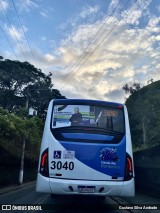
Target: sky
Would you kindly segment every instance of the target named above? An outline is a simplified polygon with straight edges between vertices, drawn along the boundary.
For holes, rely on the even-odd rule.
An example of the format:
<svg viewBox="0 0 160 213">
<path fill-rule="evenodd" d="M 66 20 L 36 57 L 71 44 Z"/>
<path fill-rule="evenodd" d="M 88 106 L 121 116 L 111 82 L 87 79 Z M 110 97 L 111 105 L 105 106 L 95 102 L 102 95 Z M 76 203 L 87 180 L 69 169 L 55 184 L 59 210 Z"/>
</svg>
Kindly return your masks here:
<svg viewBox="0 0 160 213">
<path fill-rule="evenodd" d="M 155 81 L 160 80 L 160 0 L 59 0 L 0 0 L 0 55 L 6 59 L 23 61 L 27 61 L 47 74 L 51 71 L 54 88 L 60 90 L 61 94 L 69 98 L 82 98 L 93 99 L 117 102 L 124 102 L 126 97 L 122 88 L 126 83 L 131 84 L 138 81 L 142 85 L 146 85 L 148 80 L 153 79 Z"/>
</svg>

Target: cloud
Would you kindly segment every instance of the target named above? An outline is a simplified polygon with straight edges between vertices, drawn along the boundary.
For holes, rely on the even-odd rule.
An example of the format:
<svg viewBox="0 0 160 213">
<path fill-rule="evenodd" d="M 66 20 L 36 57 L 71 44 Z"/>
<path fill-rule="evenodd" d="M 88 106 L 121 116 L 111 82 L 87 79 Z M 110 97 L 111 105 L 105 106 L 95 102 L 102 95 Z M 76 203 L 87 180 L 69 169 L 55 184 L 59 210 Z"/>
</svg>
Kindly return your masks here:
<svg viewBox="0 0 160 213">
<path fill-rule="evenodd" d="M 140 10 L 135 10 L 131 12 L 130 12 L 127 17 L 127 19 L 125 19 L 125 22 L 128 24 L 130 24 L 135 25 L 133 24 L 138 25 L 139 23 L 139 19 L 140 19 L 142 15 L 142 11 Z"/>
<path fill-rule="evenodd" d="M 123 10 L 123 12 L 121 14 L 122 17 L 129 9 L 129 11 L 126 16 L 125 14 L 125 19 L 121 21 L 124 22 L 126 23 L 124 24 L 128 24 L 137 26 L 139 24 L 140 20 L 142 17 L 149 18 L 150 13 L 148 8 L 151 2 L 151 0 L 138 0 L 134 5 L 134 2 L 130 3 L 132 4 L 127 5 L 127 8 Z"/>
<path fill-rule="evenodd" d="M 34 9 L 37 9 L 39 7 L 37 3 L 35 1 L 31 0 L 18 0 L 17 3 L 19 6 L 18 7 L 21 12 L 29 12 Z"/>
<path fill-rule="evenodd" d="M 24 37 L 24 35 L 22 29 L 18 29 L 15 25 L 7 26 L 6 24 L 5 27 L 6 31 L 13 40 L 16 40 L 17 37 L 18 40 L 22 40 Z M 27 30 L 24 26 L 24 30 L 26 31 Z"/>
<path fill-rule="evenodd" d="M 43 41 L 46 41 L 48 39 L 44 36 L 42 36 L 39 38 Z"/>
<path fill-rule="evenodd" d="M 159 13 L 160 11 L 160 6 L 159 4 L 156 8 Z"/>
<path fill-rule="evenodd" d="M 53 76 L 53 82 L 56 89 L 61 89 L 61 93 L 65 95 L 68 98 L 87 98 L 120 102 L 124 102 L 124 93 L 122 89 L 123 85 L 129 82 L 133 82 L 137 80 L 144 85 L 151 77 L 156 81 L 159 77 L 159 62 L 160 58 L 159 47 L 160 36 L 159 38 L 160 29 L 159 25 L 160 21 L 160 17 L 157 17 L 149 12 L 148 6 L 149 8 L 150 1 L 139 0 L 138 2 L 119 24 L 115 27 L 113 31 L 109 34 L 112 28 L 118 20 L 117 14 L 109 18 L 105 16 L 93 22 L 80 22 L 72 28 L 72 32 L 68 31 L 64 38 L 59 44 L 55 44 L 55 41 L 50 41 L 51 52 L 43 52 L 36 48 L 32 48 L 37 63 L 37 67 L 42 69 L 45 73 L 52 72 Z M 80 20 L 86 19 L 97 12 L 87 7 L 77 17 L 76 23 Z M 114 8 L 117 3 L 117 0 L 112 0 L 109 9 Z M 20 30 L 16 28 L 19 39 L 23 41 L 23 37 Z M 98 31 L 102 26 L 105 21 L 106 23 L 100 33 L 96 35 Z M 141 26 L 141 22 L 145 17 L 145 25 Z M 25 53 L 29 55 L 29 51 L 24 46 Z M 42 35 L 41 40 L 45 41 L 46 37 Z M 100 44 L 104 38 L 106 39 Z M 95 49 L 99 44 L 99 48 Z M 105 30 L 103 34 L 101 33 Z"/>
<path fill-rule="evenodd" d="M 72 29 L 77 27 L 77 25 L 78 25 L 85 21 L 85 22 L 92 23 L 95 21 L 95 18 L 98 17 L 99 13 L 98 14 L 99 9 L 100 9 L 98 5 L 96 5 L 93 7 L 88 5 L 84 7 L 81 10 L 81 12 L 73 16 L 72 16 L 65 22 L 61 24 L 59 24 L 61 25 L 57 28 L 64 31 L 70 29 L 68 28 L 72 28 Z M 96 17 L 95 16 L 96 13 Z"/>
<path fill-rule="evenodd" d="M 160 17 L 152 16 L 149 21 L 148 24 L 147 29 L 146 27 L 146 31 L 148 31 L 150 33 L 160 33 Z"/>
<path fill-rule="evenodd" d="M 98 12 L 99 8 L 98 6 L 90 7 L 92 6 L 86 6 L 82 11 L 79 16 L 84 19 L 85 18 L 88 16 L 90 16 L 90 15 Z"/>
<path fill-rule="evenodd" d="M 47 12 L 43 11 L 41 11 L 40 14 L 42 16 L 45 18 L 49 17 L 48 16 Z"/>
<path fill-rule="evenodd" d="M 120 86 L 119 89 L 110 90 L 106 93 L 104 95 L 105 97 L 110 99 L 111 100 L 116 100 L 114 101 L 118 102 L 123 99 L 124 95 L 124 92 Z"/>
<path fill-rule="evenodd" d="M 2 6 L 1 8 L 0 6 L 0 11 L 2 11 L 2 7 L 3 7 L 5 11 L 8 9 L 9 5 L 7 1 L 1 0 L 1 2 Z"/>
<path fill-rule="evenodd" d="M 56 57 L 52 54 L 50 53 L 44 53 L 40 50 L 37 48 L 32 48 L 32 51 L 36 60 L 37 64 L 36 62 L 36 67 L 37 65 L 39 69 L 40 68 L 46 73 L 50 71 L 52 67 L 53 69 L 57 66 L 59 66 L 59 64 L 64 64 L 63 59 Z"/>
<path fill-rule="evenodd" d="M 55 60 L 55 57 L 52 55 L 48 53 L 44 55 L 44 59 L 45 58 L 47 62 L 51 62 Z"/>
<path fill-rule="evenodd" d="M 111 0 L 111 3 L 109 4 L 108 11 L 108 15 L 109 15 L 114 11 L 116 7 L 119 7 L 119 0 Z"/>
<path fill-rule="evenodd" d="M 104 21 L 104 19 L 100 20 L 93 24 L 82 24 L 78 26 L 73 31 L 66 39 L 61 42 L 61 47 L 59 48 L 61 60 L 63 57 L 61 68 L 58 72 L 60 73 L 57 78 L 54 78 L 55 86 L 59 85 L 58 89 L 61 89 L 63 94 L 67 97 L 76 98 L 78 93 L 81 98 L 88 98 L 108 100 L 112 101 L 123 102 L 124 95 L 122 87 L 125 83 L 132 82 L 139 80 L 143 85 L 154 75 L 155 81 L 158 76 L 158 58 L 160 58 L 160 54 L 158 50 L 158 46 L 156 45 L 159 41 L 158 29 L 159 17 L 154 17 L 150 14 L 147 15 L 146 10 L 147 12 L 150 1 L 139 1 L 143 6 L 135 6 L 125 17 L 107 38 L 103 42 L 96 51 L 92 54 L 93 50 L 108 33 L 115 24 L 110 25 L 108 24 L 105 32 L 101 39 L 96 42 L 93 42 L 92 48 L 85 50 L 85 47 L 93 41 L 95 37 L 94 36 Z M 82 61 L 76 67 L 76 68 L 64 71 L 63 66 L 71 67 L 80 58 L 82 53 L 86 54 Z M 148 22 L 146 26 L 142 27 L 138 25 L 141 22 L 141 18 L 148 16 Z M 56 79 L 62 83 L 60 85 L 56 83 Z M 134 26 L 132 27 L 128 27 L 128 23 Z M 85 64 L 84 62 L 86 58 L 88 58 Z M 67 77 L 69 80 L 65 81 Z M 111 1 L 115 3 L 117 1 Z M 143 13 L 144 9 L 146 13 Z M 70 74 L 69 78 L 67 74 Z M 91 57 L 87 57 L 91 55 Z"/>
</svg>

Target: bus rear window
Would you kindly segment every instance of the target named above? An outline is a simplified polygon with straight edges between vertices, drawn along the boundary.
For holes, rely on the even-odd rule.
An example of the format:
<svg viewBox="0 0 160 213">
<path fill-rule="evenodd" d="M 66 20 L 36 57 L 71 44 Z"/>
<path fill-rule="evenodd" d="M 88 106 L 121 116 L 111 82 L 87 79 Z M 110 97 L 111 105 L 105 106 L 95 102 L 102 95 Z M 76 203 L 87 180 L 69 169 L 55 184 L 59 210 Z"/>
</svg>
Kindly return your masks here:
<svg viewBox="0 0 160 213">
<path fill-rule="evenodd" d="M 86 127 L 93 128 L 99 130 L 104 130 L 113 131 L 115 132 L 124 133 L 124 120 L 123 109 L 105 107 L 101 106 L 73 105 L 55 105 L 53 111 L 53 116 L 52 127 L 53 129 L 57 128 L 68 127 Z"/>
</svg>

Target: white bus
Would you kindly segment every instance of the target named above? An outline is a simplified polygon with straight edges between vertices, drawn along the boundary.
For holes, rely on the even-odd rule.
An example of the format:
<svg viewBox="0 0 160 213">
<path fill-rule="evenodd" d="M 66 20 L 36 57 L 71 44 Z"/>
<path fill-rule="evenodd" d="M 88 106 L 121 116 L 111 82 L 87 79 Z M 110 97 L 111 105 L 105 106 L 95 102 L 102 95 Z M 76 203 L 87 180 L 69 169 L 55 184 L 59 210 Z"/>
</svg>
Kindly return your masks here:
<svg viewBox="0 0 160 213">
<path fill-rule="evenodd" d="M 49 105 L 42 141 L 41 146 L 38 171 L 36 189 L 37 192 L 42 192 L 54 194 L 80 194 L 106 196 L 135 196 L 135 186 L 133 160 L 132 146 L 129 123 L 127 110 L 125 105 L 116 103 L 102 101 L 78 99 L 57 99 L 51 101 Z"/>
</svg>

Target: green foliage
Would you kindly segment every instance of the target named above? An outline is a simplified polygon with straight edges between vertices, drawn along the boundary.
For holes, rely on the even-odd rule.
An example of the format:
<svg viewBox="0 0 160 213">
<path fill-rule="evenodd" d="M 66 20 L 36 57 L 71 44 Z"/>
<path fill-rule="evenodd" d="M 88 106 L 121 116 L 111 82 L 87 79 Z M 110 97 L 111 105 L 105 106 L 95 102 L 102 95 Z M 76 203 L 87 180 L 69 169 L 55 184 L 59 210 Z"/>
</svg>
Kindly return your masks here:
<svg viewBox="0 0 160 213">
<path fill-rule="evenodd" d="M 15 174 L 14 178 L 12 179 L 13 183 L 17 180 L 18 176 L 19 167 L 20 161 L 22 154 L 22 142 L 25 138 L 26 143 L 25 152 L 25 173 L 26 171 L 26 164 L 31 164 L 32 168 L 36 166 L 36 173 L 37 171 L 37 162 L 38 162 L 40 146 L 44 124 L 42 118 L 44 118 L 48 107 L 49 101 L 52 99 L 60 99 L 65 97 L 61 95 L 59 91 L 53 88 L 52 79 L 52 74 L 50 73 L 47 75 L 43 73 L 43 72 L 27 62 L 22 62 L 5 59 L 0 55 L 0 162 L 1 170 L 4 171 L 2 179 L 0 177 L 0 185 L 3 185 L 6 180 L 6 184 L 11 183 L 8 173 L 10 170 L 6 171 L 6 168 L 14 168 Z M 28 117 L 27 107 L 31 107 L 38 110 L 38 117 Z M 26 180 L 30 180 L 30 173 L 29 175 Z M 33 178 L 35 179 L 36 175 L 35 174 Z M 25 174 L 24 178 L 25 180 L 26 176 Z"/>
<path fill-rule="evenodd" d="M 160 106 L 160 81 L 153 82 L 152 80 L 152 83 L 140 89 L 139 89 L 129 96 L 125 103 L 128 109 L 130 123 L 133 146 L 135 150 L 138 150 L 153 146 L 159 144 L 160 144 Z"/>
<path fill-rule="evenodd" d="M 52 74 L 50 73 L 47 75 L 43 73 L 40 69 L 38 69 L 29 63 L 27 62 L 14 61 L 6 59 L 7 60 L 2 60 L 3 56 L 0 61 L 0 106 L 13 112 L 17 111 L 17 109 L 25 107 L 28 100 L 30 106 L 38 110 L 38 114 L 41 118 L 47 109 L 49 101 L 54 98 L 60 99 L 65 97 L 61 95 L 59 91 L 53 88 L 52 79 Z"/>
<path fill-rule="evenodd" d="M 131 94 L 131 95 L 135 92 L 141 89 L 141 86 L 139 82 L 135 82 L 130 86 L 127 84 L 125 84 L 122 88 L 125 92 L 127 94 Z"/>
<path fill-rule="evenodd" d="M 41 119 L 37 117 L 29 118 L 24 118 L 16 115 L 12 113 L 10 113 L 2 108 L 0 108 L 0 131 L 1 145 L 6 148 L 5 149 L 9 151 L 14 155 L 19 154 L 20 157 L 21 155 L 21 151 L 22 141 L 25 137 L 26 141 L 26 150 L 27 148 L 29 154 L 28 157 L 37 160 L 39 153 L 41 139 L 43 130 L 44 124 Z"/>
</svg>

